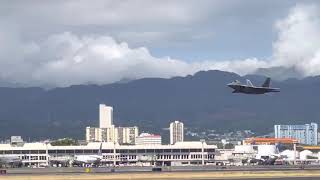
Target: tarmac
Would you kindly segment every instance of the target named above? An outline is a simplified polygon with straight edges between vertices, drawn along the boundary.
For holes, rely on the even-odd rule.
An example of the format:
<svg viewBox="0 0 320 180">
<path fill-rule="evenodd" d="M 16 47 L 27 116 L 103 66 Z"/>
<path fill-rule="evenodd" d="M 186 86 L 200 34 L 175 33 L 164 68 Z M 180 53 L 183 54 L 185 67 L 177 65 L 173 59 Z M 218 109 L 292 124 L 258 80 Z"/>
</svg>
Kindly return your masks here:
<svg viewBox="0 0 320 180">
<path fill-rule="evenodd" d="M 229 166 L 225 167 L 217 166 L 182 166 L 180 167 L 162 167 L 161 172 L 152 172 L 152 167 L 114 167 L 87 168 L 77 167 L 55 168 L 51 167 L 45 168 L 12 168 L 6 169 L 7 174 L 0 175 L 0 179 L 19 180 L 36 180 L 49 179 L 60 180 L 64 179 L 85 180 L 109 180 L 113 179 L 117 180 L 132 179 L 143 179 L 147 180 L 156 179 L 166 180 L 173 179 L 188 179 L 192 180 L 199 179 L 250 179 L 254 180 L 257 179 L 261 180 L 272 179 L 284 180 L 293 179 L 293 180 L 320 179 L 320 166 L 242 166 Z"/>
<path fill-rule="evenodd" d="M 300 170 L 298 171 L 233 171 L 199 172 L 201 171 L 195 172 L 135 172 L 113 173 L 71 173 L 49 174 L 9 174 L 0 176 L 0 179 L 17 180 L 44 180 L 42 179 L 51 180 L 63 180 L 67 179 L 74 180 L 124 180 L 128 179 L 133 180 L 158 180 L 185 179 L 189 180 L 212 179 L 242 179 L 263 180 L 278 179 L 284 180 L 291 179 L 295 180 L 316 179 L 320 179 L 320 170 Z"/>
<path fill-rule="evenodd" d="M 120 173 L 143 172 L 152 172 L 153 167 L 147 166 L 118 166 L 114 167 L 111 166 L 107 167 L 90 168 L 78 167 L 57 167 L 35 168 L 10 168 L 6 169 L 7 174 L 58 174 L 65 173 L 63 174 L 74 173 L 88 173 L 86 172 L 95 173 Z M 204 172 L 208 171 L 212 172 L 235 171 L 289 171 L 310 170 L 320 170 L 320 166 L 310 166 L 312 165 L 304 166 L 299 165 L 293 166 L 294 165 L 286 166 L 228 166 L 221 166 L 208 165 L 204 166 L 171 166 L 157 167 L 161 168 L 161 172 Z"/>
</svg>

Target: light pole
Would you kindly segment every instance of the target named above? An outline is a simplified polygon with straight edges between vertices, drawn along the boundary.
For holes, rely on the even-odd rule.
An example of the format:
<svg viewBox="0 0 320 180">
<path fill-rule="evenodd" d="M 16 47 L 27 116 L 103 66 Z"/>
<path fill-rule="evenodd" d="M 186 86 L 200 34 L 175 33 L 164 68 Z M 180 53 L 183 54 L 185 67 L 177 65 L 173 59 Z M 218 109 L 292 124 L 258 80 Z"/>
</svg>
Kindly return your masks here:
<svg viewBox="0 0 320 180">
<path fill-rule="evenodd" d="M 114 155 L 113 160 L 114 160 L 113 164 L 115 168 L 116 164 L 116 149 L 115 145 L 116 147 L 116 143 L 114 140 L 114 147 L 113 151 L 115 153 L 113 153 Z"/>
<path fill-rule="evenodd" d="M 202 145 L 202 151 L 201 149 L 202 153 L 202 166 L 204 166 L 204 145 L 205 139 L 200 139 L 200 141 Z"/>
<path fill-rule="evenodd" d="M 296 144 L 295 142 L 293 147 L 294 151 L 294 165 L 296 165 Z"/>
<path fill-rule="evenodd" d="M 49 161 L 48 148 L 49 141 L 46 140 L 45 142 L 46 148 L 46 166 L 49 166 Z"/>
<path fill-rule="evenodd" d="M 118 133 L 116 133 L 116 128 L 113 128 L 113 135 L 114 147 L 113 152 L 114 150 L 114 163 L 113 161 L 114 165 L 115 168 L 116 164 L 116 159 L 117 161 L 116 156 L 116 145 L 119 144 L 120 146 L 119 141 Z"/>
</svg>

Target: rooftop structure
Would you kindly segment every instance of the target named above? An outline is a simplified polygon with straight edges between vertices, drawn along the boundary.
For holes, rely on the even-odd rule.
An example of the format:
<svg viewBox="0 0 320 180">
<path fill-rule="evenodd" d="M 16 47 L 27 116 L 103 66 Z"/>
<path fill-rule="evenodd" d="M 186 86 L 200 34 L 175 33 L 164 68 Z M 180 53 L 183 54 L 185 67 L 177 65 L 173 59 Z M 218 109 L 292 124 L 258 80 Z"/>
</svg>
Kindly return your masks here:
<svg viewBox="0 0 320 180">
<path fill-rule="evenodd" d="M 249 138 L 245 139 L 243 144 L 250 145 L 255 145 L 253 144 L 262 145 L 270 145 L 279 143 L 286 144 L 294 144 L 299 142 L 296 139 L 292 138 L 260 138 L 252 137 L 254 138 Z"/>
<path fill-rule="evenodd" d="M 301 145 L 302 149 L 307 150 L 318 150 L 319 151 L 320 150 L 320 146 L 302 146 Z"/>
<path fill-rule="evenodd" d="M 19 145 L 20 144 L 24 143 L 24 142 L 21 136 L 11 136 L 10 139 L 10 143 L 13 144 Z"/>
</svg>

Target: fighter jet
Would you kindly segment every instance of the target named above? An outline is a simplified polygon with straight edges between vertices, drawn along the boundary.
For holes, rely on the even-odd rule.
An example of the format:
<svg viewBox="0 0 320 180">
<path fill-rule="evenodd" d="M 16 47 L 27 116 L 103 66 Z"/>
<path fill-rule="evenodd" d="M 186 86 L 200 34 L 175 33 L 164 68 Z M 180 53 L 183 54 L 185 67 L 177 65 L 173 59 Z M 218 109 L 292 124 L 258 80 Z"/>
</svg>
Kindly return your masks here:
<svg viewBox="0 0 320 180">
<path fill-rule="evenodd" d="M 230 83 L 226 85 L 233 89 L 235 90 L 231 93 L 237 93 L 254 94 L 263 94 L 273 92 L 280 92 L 280 89 L 278 88 L 271 88 L 270 85 L 271 78 L 267 78 L 261 87 L 255 86 L 251 83 L 251 81 L 247 79 L 247 85 L 241 84 L 241 82 L 237 80 L 231 83 Z"/>
</svg>

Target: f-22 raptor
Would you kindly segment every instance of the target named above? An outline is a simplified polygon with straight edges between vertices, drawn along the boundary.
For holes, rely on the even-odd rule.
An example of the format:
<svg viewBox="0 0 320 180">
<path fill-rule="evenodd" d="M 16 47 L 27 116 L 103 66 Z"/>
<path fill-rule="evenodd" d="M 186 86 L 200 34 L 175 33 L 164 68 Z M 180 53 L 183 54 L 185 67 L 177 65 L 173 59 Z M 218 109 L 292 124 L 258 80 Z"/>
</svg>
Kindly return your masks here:
<svg viewBox="0 0 320 180">
<path fill-rule="evenodd" d="M 230 83 L 226 85 L 233 89 L 235 90 L 231 93 L 236 93 L 253 94 L 263 94 L 273 92 L 280 92 L 280 89 L 278 88 L 271 88 L 270 85 L 271 78 L 267 78 L 261 87 L 255 86 L 251 83 L 251 81 L 247 79 L 247 85 L 241 84 L 241 82 L 237 80 L 231 83 Z"/>
</svg>

